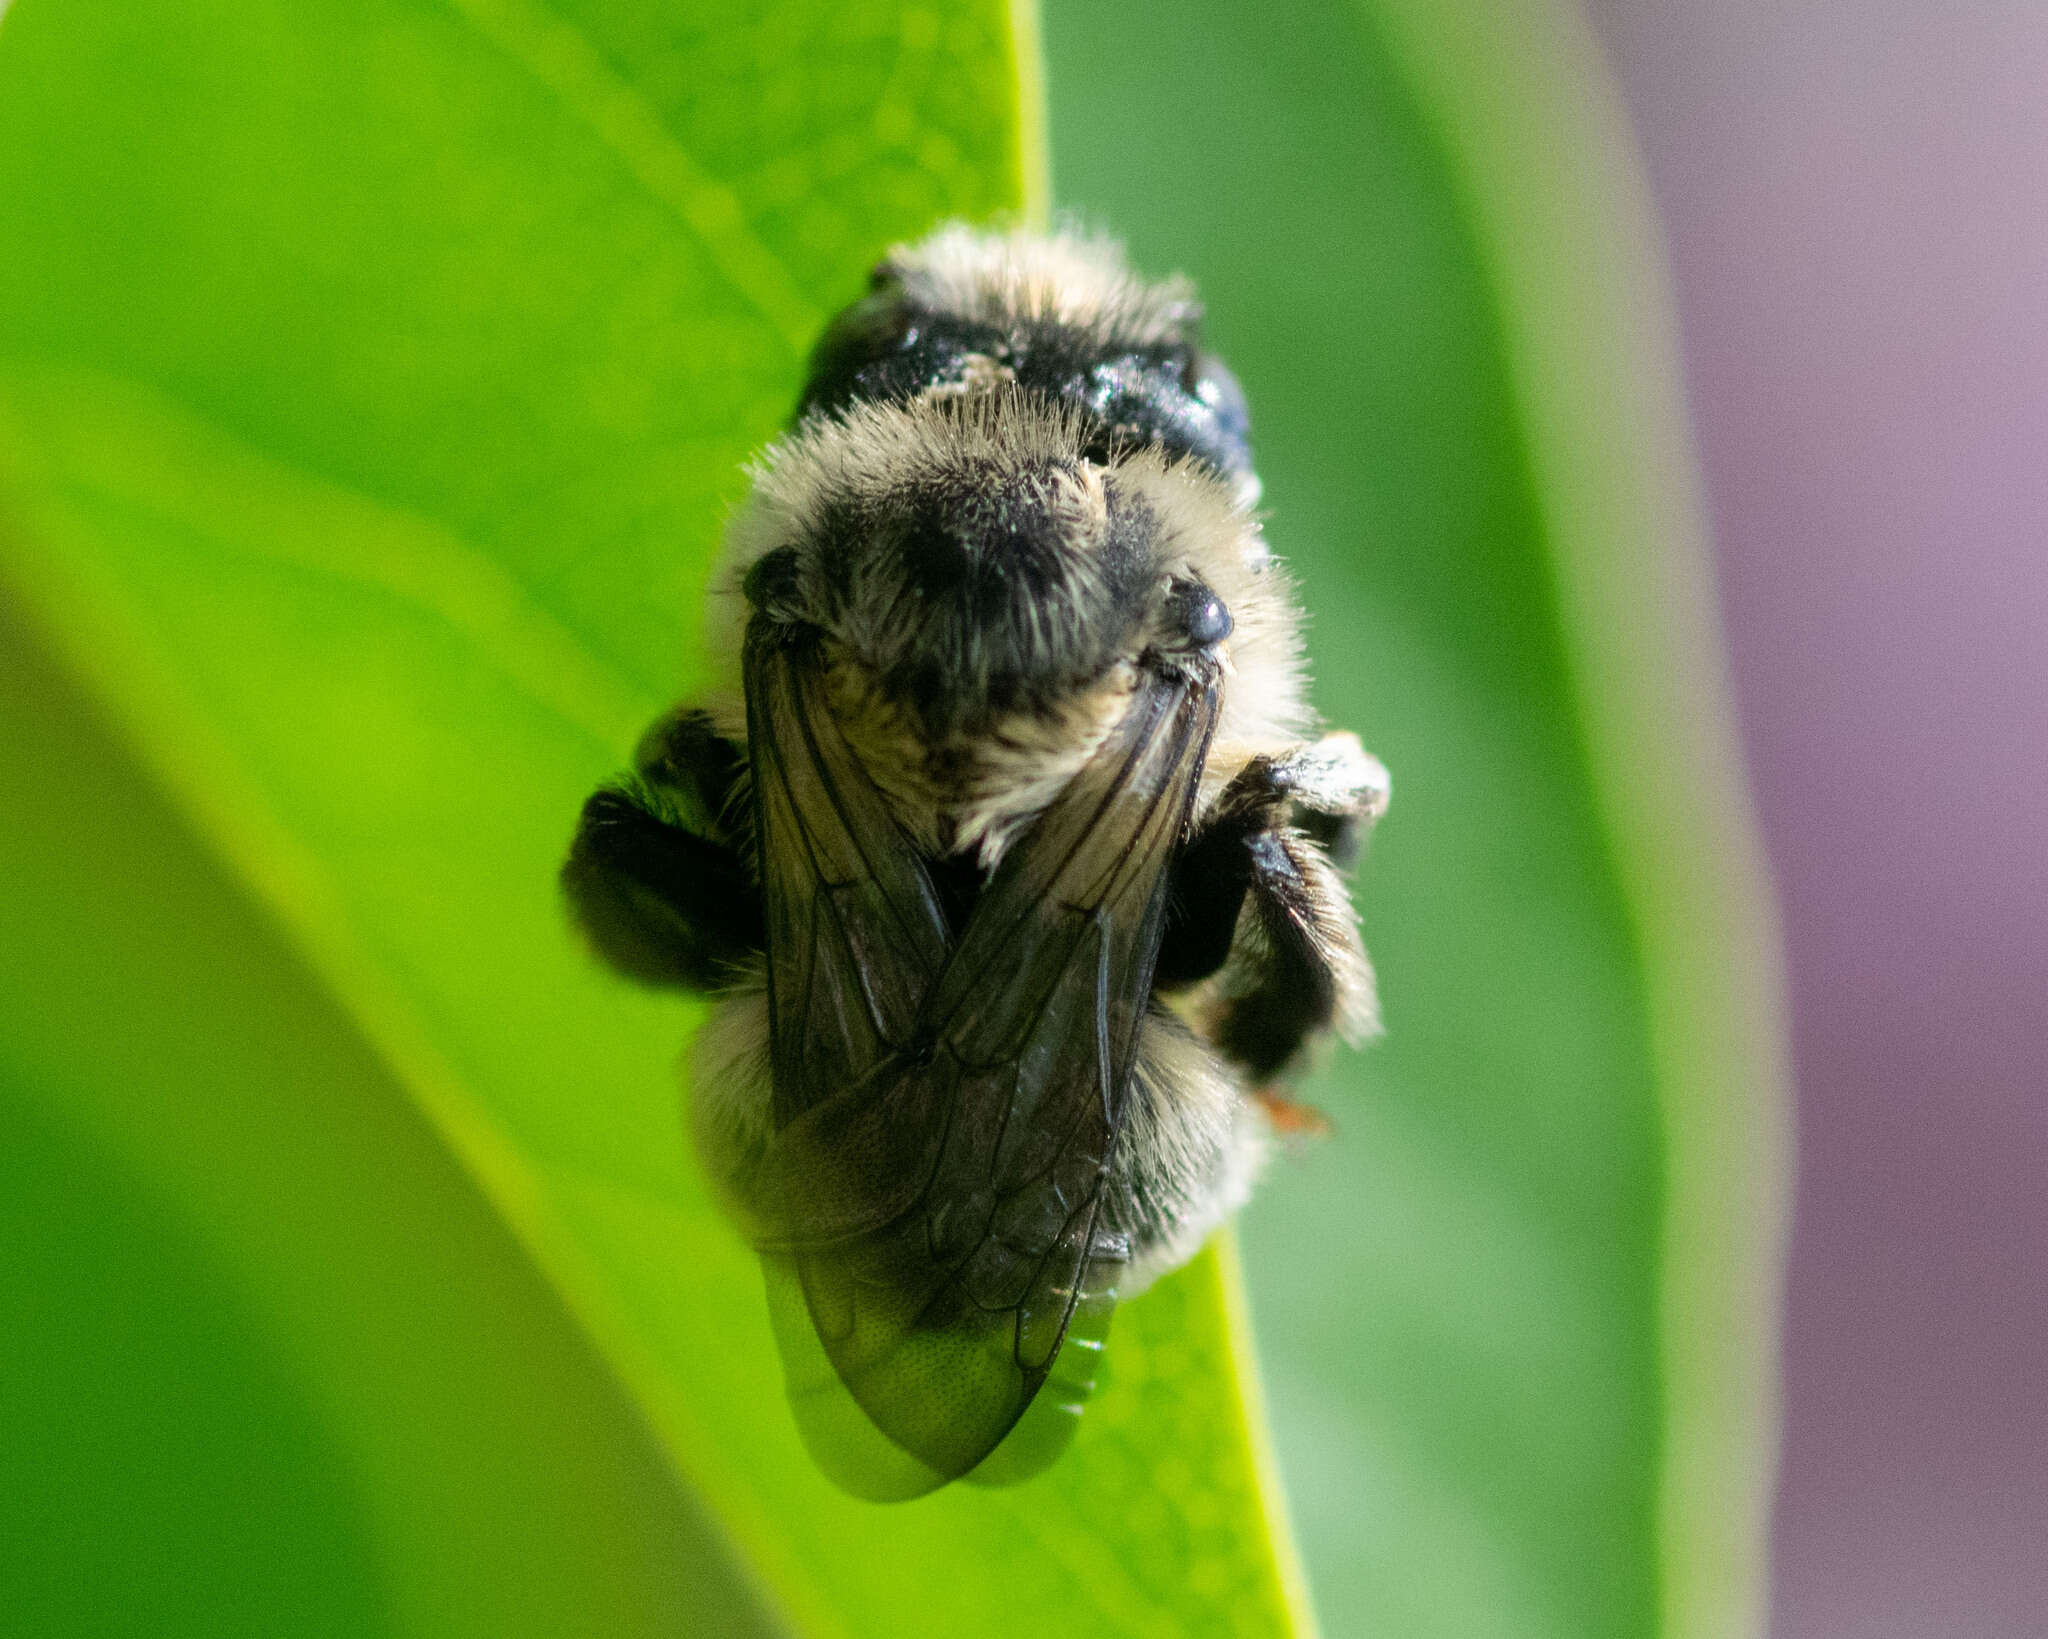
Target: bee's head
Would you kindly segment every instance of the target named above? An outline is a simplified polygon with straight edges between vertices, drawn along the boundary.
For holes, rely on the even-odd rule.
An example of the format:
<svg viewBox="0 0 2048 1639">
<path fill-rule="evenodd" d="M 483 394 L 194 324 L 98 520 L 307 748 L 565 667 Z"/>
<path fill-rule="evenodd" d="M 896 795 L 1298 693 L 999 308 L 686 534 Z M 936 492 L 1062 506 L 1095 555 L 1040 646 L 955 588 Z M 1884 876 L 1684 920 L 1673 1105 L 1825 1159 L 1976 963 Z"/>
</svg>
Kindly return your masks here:
<svg viewBox="0 0 2048 1639">
<path fill-rule="evenodd" d="M 735 530 L 750 617 L 817 629 L 872 678 L 881 696 L 916 715 L 931 742 L 981 730 L 1017 712 L 1054 712 L 1122 664 L 1197 665 L 1215 656 L 1231 632 L 1231 615 L 1222 597 L 1189 564 L 1185 533 L 1172 515 L 1189 492 L 1255 544 L 1256 530 L 1221 480 L 1194 463 L 1171 464 L 1155 449 L 1100 463 L 1083 454 L 1088 428 L 1081 419 L 1033 394 L 1006 387 L 974 396 L 854 407 L 836 417 L 811 419 L 770 451 L 757 471 L 755 499 Z"/>
<path fill-rule="evenodd" d="M 1012 383 L 1085 416 L 1087 454 L 1106 461 L 1114 448 L 1157 444 L 1171 455 L 1198 459 L 1226 478 L 1248 503 L 1257 501 L 1244 396 L 1231 372 L 1200 344 L 1201 308 L 1184 279 L 1150 283 L 1131 274 L 1116 243 L 1069 233 L 981 232 L 956 223 L 915 244 L 898 246 L 873 271 L 868 294 L 836 316 L 812 356 L 799 416 L 835 413 L 855 404 L 972 393 L 997 382 Z"/>
</svg>

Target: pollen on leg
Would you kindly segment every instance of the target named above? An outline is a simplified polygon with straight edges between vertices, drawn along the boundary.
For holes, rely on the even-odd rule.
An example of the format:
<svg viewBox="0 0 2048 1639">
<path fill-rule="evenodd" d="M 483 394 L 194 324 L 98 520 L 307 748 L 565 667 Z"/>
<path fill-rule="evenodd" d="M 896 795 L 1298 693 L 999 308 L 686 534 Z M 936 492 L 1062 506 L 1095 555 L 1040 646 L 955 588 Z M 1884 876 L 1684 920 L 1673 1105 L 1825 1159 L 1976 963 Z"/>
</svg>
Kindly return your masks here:
<svg viewBox="0 0 2048 1639">
<path fill-rule="evenodd" d="M 1328 1115 L 1319 1107 L 1293 1100 L 1279 1084 L 1270 1083 L 1253 1090 L 1252 1096 L 1257 1100 L 1275 1131 L 1292 1144 L 1329 1138 L 1335 1129 Z"/>
</svg>

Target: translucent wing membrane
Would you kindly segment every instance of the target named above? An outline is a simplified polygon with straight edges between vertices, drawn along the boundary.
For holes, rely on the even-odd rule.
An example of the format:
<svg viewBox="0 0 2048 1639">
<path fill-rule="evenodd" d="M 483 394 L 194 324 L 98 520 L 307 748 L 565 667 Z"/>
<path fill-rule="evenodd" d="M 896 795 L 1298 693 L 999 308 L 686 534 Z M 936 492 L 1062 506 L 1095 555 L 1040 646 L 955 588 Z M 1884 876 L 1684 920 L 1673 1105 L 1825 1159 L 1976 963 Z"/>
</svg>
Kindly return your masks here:
<svg viewBox="0 0 2048 1639">
<path fill-rule="evenodd" d="M 1147 677 L 1118 729 L 1005 859 L 954 940 L 923 867 L 824 710 L 813 656 L 756 629 L 746 667 L 767 914 L 776 1129 L 747 1191 L 799 1422 L 821 1464 L 851 1490 L 874 1497 L 907 1497 L 977 1469 L 1054 1376 L 1054 1394 L 985 1478 L 1017 1478 L 1056 1451 L 1088 1386 L 1128 1248 L 1103 1220 L 1104 1183 L 1120 1126 L 1163 923 L 1168 862 L 1185 827 L 1216 715 L 1214 688 L 1176 677 Z M 1078 1357 L 1054 1371 L 1070 1332 Z"/>
<path fill-rule="evenodd" d="M 749 640 L 745 680 L 771 981 L 771 1053 L 778 1128 L 866 1077 L 909 1039 L 916 1013 L 947 955 L 949 932 L 928 874 L 839 731 L 822 696 L 817 655 L 809 645 L 790 646 L 759 622 Z"/>
</svg>

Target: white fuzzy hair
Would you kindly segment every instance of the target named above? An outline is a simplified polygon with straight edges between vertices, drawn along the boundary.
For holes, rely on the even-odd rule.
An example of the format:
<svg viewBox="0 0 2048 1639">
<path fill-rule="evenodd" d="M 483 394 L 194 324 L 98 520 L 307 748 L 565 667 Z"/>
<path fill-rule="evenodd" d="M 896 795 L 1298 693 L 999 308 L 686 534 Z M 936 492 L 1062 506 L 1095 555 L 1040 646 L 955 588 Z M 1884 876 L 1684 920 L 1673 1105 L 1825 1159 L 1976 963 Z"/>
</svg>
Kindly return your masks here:
<svg viewBox="0 0 2048 1639">
<path fill-rule="evenodd" d="M 856 405 L 835 416 L 812 418 L 768 447 L 750 469 L 755 489 L 729 529 L 723 562 L 713 577 L 706 644 L 714 669 L 707 705 L 723 733 L 746 742 L 739 660 L 748 607 L 741 587 L 752 564 L 781 545 L 816 538 L 839 503 L 911 493 L 969 471 L 999 479 L 1054 467 L 1078 475 L 1067 481 L 1075 539 L 1101 541 L 1105 488 L 1143 500 L 1160 528 L 1156 552 L 1162 572 L 1198 579 L 1217 594 L 1234 619 L 1223 646 L 1222 709 L 1197 805 L 1199 815 L 1252 757 L 1277 755 L 1300 740 L 1313 721 L 1305 699 L 1297 608 L 1290 581 L 1269 555 L 1257 515 L 1206 465 L 1147 446 L 1119 452 L 1103 465 L 1084 460 L 1085 423 L 1072 413 L 1005 384 L 971 399 Z M 978 844 L 990 866 L 1083 764 L 1118 720 L 1133 686 L 1134 672 L 1121 666 L 1053 712 L 1023 711 L 958 745 L 930 746 L 902 708 L 884 699 L 857 665 L 835 668 L 832 691 L 846 733 L 907 831 L 929 847 L 940 834 Z M 863 647 L 859 610 L 829 634 L 841 654 L 858 655 Z"/>
<path fill-rule="evenodd" d="M 1275 1146 L 1272 1125 L 1262 1104 L 1248 1096 L 1238 1076 L 1171 1013 L 1153 1011 L 1143 1021 L 1124 1120 L 1112 1158 L 1107 1208 L 1116 1226 L 1132 1237 L 1134 1259 L 1118 1284 L 1120 1295 L 1131 1296 L 1192 1257 L 1211 1232 L 1244 1205 Z M 719 1000 L 691 1044 L 687 1057 L 692 1137 L 726 1210 L 742 1215 L 738 1182 L 757 1163 L 771 1136 L 772 1087 L 765 970 L 756 963 Z"/>
<path fill-rule="evenodd" d="M 1064 231 L 1048 235 L 1018 229 L 990 232 L 955 222 L 916 243 L 892 248 L 886 263 L 921 306 L 982 322 L 1053 321 L 1130 346 L 1147 346 L 1178 339 L 1202 312 L 1191 284 L 1181 277 L 1150 283 L 1129 271 L 1121 245 L 1109 238 Z"/>
</svg>

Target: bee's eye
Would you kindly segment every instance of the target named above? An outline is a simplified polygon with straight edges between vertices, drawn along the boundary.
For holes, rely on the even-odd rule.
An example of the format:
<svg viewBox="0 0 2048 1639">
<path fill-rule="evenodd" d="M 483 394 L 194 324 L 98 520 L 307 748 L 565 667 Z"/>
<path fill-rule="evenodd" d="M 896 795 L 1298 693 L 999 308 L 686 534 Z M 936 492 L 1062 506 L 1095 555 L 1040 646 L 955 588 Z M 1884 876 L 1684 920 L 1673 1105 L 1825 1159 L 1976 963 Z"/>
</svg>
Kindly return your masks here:
<svg viewBox="0 0 2048 1639">
<path fill-rule="evenodd" d="M 1168 592 L 1168 622 L 1179 629 L 1192 647 L 1207 648 L 1221 642 L 1229 636 L 1234 628 L 1234 621 L 1228 609 L 1210 588 L 1198 580 L 1175 581 Z"/>
<path fill-rule="evenodd" d="M 762 555 L 748 570 L 742 582 L 743 595 L 755 609 L 766 611 L 773 605 L 790 602 L 795 596 L 799 570 L 799 554 L 793 546 L 782 546 Z"/>
<path fill-rule="evenodd" d="M 871 293 L 839 314 L 821 336 L 810 357 L 805 390 L 798 413 L 835 409 L 863 395 L 863 374 L 915 343 L 917 327 L 894 271 L 886 263 L 870 278 Z"/>
</svg>

